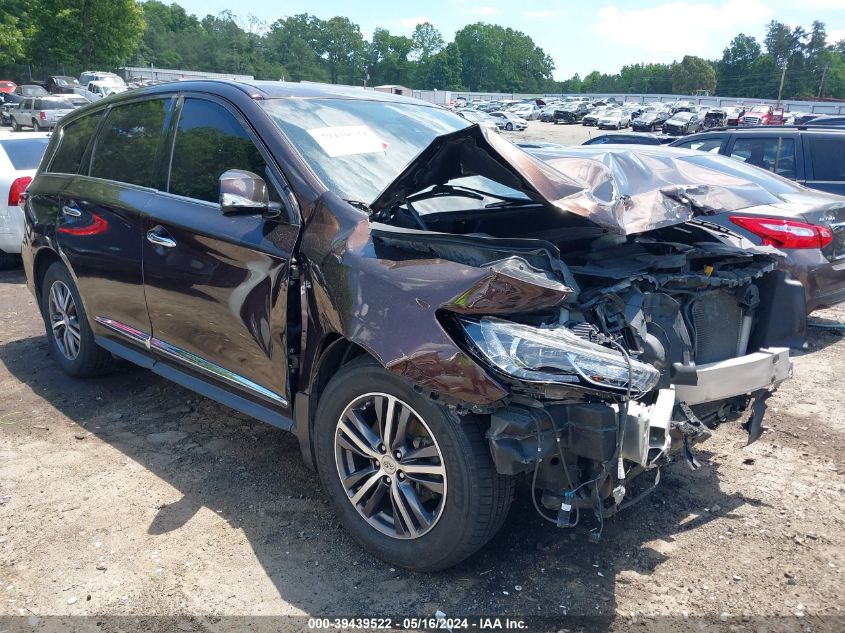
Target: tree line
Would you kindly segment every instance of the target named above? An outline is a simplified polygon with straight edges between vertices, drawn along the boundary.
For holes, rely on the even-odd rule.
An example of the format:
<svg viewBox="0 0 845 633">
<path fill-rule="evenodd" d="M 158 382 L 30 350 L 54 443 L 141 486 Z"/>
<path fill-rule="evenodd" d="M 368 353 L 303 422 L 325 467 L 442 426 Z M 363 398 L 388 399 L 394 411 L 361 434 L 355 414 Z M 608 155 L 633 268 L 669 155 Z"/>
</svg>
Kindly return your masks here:
<svg viewBox="0 0 845 633">
<path fill-rule="evenodd" d="M 561 92 L 677 93 L 694 94 L 697 89 L 727 97 L 777 98 L 782 74 L 784 81 L 782 96 L 787 99 L 845 98 L 845 40 L 829 43 L 825 25 L 815 20 L 808 31 L 801 26 L 792 27 L 772 20 L 766 27 L 766 34 L 762 43 L 755 38 L 741 33 L 732 39 L 719 59 L 710 61 L 686 55 L 679 64 L 639 64 L 625 65 L 618 74 L 603 74 L 595 71 L 582 78 L 577 74 L 562 83 Z"/>
<path fill-rule="evenodd" d="M 378 27 L 367 41 L 356 23 L 341 15 L 325 20 L 306 13 L 287 17 L 268 24 L 250 15 L 243 21 L 230 11 L 201 18 L 186 12 L 179 4 L 149 0 L 0 0 L 0 75 L 18 80 L 34 66 L 37 72 L 77 74 L 82 69 L 112 69 L 125 64 L 251 75 L 259 79 L 305 80 L 360 85 L 398 84 L 422 89 L 463 90 L 487 92 L 548 93 L 604 92 L 693 94 L 705 90 L 713 94 L 759 98 L 776 98 L 784 66 L 783 98 L 845 97 L 845 41 L 829 44 L 824 24 L 817 21 L 807 30 L 773 21 L 768 24 L 763 43 L 742 33 L 736 36 L 716 61 L 688 55 L 670 64 L 629 64 L 613 75 L 595 72 L 561 81 L 553 80 L 554 60 L 525 33 L 495 24 L 475 23 L 461 28 L 450 43 L 431 23 L 418 24 L 409 38 Z"/>
</svg>

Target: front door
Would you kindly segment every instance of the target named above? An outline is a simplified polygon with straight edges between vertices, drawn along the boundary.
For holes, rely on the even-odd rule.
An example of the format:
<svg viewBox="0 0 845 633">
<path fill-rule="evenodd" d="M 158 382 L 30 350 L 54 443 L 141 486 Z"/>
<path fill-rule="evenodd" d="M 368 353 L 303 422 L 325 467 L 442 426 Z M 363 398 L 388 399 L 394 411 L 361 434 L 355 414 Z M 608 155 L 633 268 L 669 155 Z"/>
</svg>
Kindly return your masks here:
<svg viewBox="0 0 845 633">
<path fill-rule="evenodd" d="M 271 166 L 258 141 L 239 114 L 227 104 L 210 97 L 186 97 L 181 106 L 175 128 L 166 192 L 158 195 L 153 204 L 147 207 L 143 261 L 147 306 L 152 326 L 152 350 L 159 356 L 266 404 L 285 407 L 289 404 L 287 354 L 287 290 L 291 257 L 298 232 L 298 221 L 285 213 L 274 219 L 263 214 L 223 215 L 219 203 L 219 176 L 228 169 L 242 169 L 256 173 L 267 181 L 273 206 L 281 207 L 281 172 Z"/>
</svg>

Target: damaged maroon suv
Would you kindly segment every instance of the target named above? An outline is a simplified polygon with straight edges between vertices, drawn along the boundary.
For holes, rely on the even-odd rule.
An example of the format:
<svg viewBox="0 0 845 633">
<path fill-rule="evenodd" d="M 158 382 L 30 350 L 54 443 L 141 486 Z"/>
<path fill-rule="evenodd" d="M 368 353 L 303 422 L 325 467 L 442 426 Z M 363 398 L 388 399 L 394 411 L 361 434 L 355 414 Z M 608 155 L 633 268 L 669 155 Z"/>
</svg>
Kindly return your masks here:
<svg viewBox="0 0 845 633">
<path fill-rule="evenodd" d="M 486 543 L 502 525 L 519 477 L 541 516 L 564 528 L 589 515 L 606 518 L 635 502 L 655 486 L 673 448 L 696 464 L 692 447 L 724 422 L 742 417 L 751 441 L 759 437 L 766 398 L 792 371 L 788 348 L 803 340 L 803 287 L 777 268 L 778 251 L 748 245 L 730 231 L 706 221 L 707 214 L 759 204 L 763 193 L 692 162 L 616 153 L 612 161 L 530 154 L 437 106 L 382 93 L 306 84 L 187 81 L 133 91 L 80 108 L 61 121 L 27 195 L 23 255 L 29 286 L 39 301 L 52 354 L 68 375 L 83 377 L 102 374 L 117 356 L 298 436 L 306 463 L 315 466 L 342 522 L 363 547 L 390 563 L 417 570 L 438 570 L 456 564 Z"/>
</svg>

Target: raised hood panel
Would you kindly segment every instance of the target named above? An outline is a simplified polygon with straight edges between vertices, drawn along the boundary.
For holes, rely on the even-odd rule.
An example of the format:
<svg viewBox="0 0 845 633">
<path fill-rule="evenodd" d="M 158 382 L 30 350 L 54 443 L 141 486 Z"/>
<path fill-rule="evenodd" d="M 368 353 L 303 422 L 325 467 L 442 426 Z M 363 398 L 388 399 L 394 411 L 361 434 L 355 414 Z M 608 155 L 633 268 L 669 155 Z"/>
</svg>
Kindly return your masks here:
<svg viewBox="0 0 845 633">
<path fill-rule="evenodd" d="M 406 198 L 430 187 L 468 176 L 483 176 L 522 192 L 534 201 L 554 206 L 563 212 L 578 215 L 612 232 L 624 235 L 638 233 L 685 222 L 699 216 L 778 202 L 777 198 L 757 185 L 686 161 L 676 153 L 656 152 L 640 146 L 625 151 L 596 149 L 595 153 L 572 156 L 541 149 L 529 153 L 476 125 L 436 138 L 369 206 L 375 212 L 403 203 Z"/>
</svg>

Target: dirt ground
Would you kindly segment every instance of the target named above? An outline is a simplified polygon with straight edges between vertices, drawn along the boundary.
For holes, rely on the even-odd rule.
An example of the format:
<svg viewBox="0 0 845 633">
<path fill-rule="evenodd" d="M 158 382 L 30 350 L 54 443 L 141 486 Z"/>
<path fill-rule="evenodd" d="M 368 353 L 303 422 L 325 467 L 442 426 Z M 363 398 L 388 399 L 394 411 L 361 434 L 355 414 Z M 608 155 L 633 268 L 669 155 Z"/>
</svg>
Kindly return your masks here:
<svg viewBox="0 0 845 633">
<path fill-rule="evenodd" d="M 704 467 L 693 473 L 682 460 L 664 467 L 660 489 L 640 504 L 605 523 L 601 544 L 588 543 L 591 516 L 572 532 L 543 523 L 533 511 L 523 482 L 505 527 L 487 547 L 453 571 L 425 576 L 394 569 L 364 554 L 338 524 L 314 474 L 303 466 L 295 438 L 198 396 L 145 371 L 125 365 L 104 380 L 76 380 L 64 376 L 49 356 L 42 323 L 21 271 L 0 272 L 0 630 L 37 630 L 47 616 L 89 615 L 100 631 L 134 628 L 109 624 L 102 616 L 162 615 L 183 617 L 171 630 L 228 630 L 224 616 L 431 616 L 437 611 L 456 616 L 549 616 L 541 628 L 569 630 L 565 616 L 616 616 L 604 629 L 674 627 L 687 617 L 710 630 L 842 630 L 845 614 L 845 460 L 845 341 L 834 331 L 811 328 L 808 349 L 794 354 L 795 374 L 769 402 L 768 432 L 749 448 L 738 424 L 724 425 L 698 453 Z M 583 133 L 584 127 L 531 123 L 546 136 Z M 814 318 L 835 324 L 845 322 L 845 307 L 815 313 Z M 787 618 L 771 628 L 759 628 L 760 617 Z"/>
</svg>

